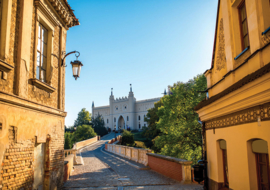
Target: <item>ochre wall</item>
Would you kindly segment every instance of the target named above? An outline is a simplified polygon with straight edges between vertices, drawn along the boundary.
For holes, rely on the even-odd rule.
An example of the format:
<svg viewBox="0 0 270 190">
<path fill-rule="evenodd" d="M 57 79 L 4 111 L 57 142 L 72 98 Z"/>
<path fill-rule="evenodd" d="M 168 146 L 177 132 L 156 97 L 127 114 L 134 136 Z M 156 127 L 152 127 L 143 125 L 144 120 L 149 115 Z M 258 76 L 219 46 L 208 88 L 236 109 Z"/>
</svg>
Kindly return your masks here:
<svg viewBox="0 0 270 190">
<path fill-rule="evenodd" d="M 255 160 L 248 165 L 250 157 L 248 154 L 248 141 L 255 139 L 262 139 L 268 142 L 268 152 L 270 152 L 270 121 L 263 121 L 259 127 L 257 122 L 252 123 L 223 128 L 216 129 L 214 134 L 213 130 L 206 130 L 207 155 L 208 165 L 208 170 L 209 178 L 217 182 L 222 182 L 224 181 L 222 161 L 222 156 L 218 140 L 222 139 L 226 141 L 227 145 L 228 166 L 229 176 L 229 185 L 231 189 L 254 189 L 250 187 L 254 187 L 257 182 L 256 173 L 252 168 L 252 163 L 254 168 L 255 164 Z"/>
</svg>

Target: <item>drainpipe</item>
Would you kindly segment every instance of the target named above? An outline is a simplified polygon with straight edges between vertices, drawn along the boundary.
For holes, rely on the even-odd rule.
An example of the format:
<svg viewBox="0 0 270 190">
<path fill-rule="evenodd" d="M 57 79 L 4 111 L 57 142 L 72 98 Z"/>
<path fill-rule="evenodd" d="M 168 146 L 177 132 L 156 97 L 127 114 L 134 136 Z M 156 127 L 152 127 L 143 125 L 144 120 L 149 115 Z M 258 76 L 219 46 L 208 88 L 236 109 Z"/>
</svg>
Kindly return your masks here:
<svg viewBox="0 0 270 190">
<path fill-rule="evenodd" d="M 207 167 L 208 169 L 207 165 L 208 161 L 207 163 L 207 151 L 206 140 L 206 136 L 205 131 L 206 133 L 205 126 L 205 122 L 200 121 L 200 122 L 202 126 L 202 142 L 203 144 L 202 149 L 202 153 L 204 164 L 203 162 L 204 166 L 204 190 L 208 190 L 208 180 Z"/>
</svg>

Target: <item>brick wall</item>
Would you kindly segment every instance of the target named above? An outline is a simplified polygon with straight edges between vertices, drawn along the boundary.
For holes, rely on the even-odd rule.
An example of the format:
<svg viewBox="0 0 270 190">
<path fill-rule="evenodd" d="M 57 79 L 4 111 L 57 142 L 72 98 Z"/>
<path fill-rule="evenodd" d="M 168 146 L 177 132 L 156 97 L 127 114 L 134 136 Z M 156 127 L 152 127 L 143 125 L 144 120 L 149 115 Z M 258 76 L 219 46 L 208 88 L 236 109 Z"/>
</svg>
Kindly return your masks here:
<svg viewBox="0 0 270 190">
<path fill-rule="evenodd" d="M 2 165 L 2 169 L 0 177 L 0 185 L 2 185 L 2 190 L 9 189 L 32 188 L 34 178 L 33 174 L 34 174 L 33 168 L 34 146 L 35 141 L 34 139 L 21 142 L 17 143 L 16 140 L 16 128 L 14 127 L 10 127 L 9 130 L 9 142 L 10 144 L 8 148 L 6 149 Z"/>
<path fill-rule="evenodd" d="M 178 163 L 171 161 L 166 160 L 152 156 L 149 156 L 148 154 L 148 164 L 151 169 L 157 172 L 169 177 L 178 181 L 182 181 L 183 180 L 182 175 L 182 165 Z"/>
</svg>

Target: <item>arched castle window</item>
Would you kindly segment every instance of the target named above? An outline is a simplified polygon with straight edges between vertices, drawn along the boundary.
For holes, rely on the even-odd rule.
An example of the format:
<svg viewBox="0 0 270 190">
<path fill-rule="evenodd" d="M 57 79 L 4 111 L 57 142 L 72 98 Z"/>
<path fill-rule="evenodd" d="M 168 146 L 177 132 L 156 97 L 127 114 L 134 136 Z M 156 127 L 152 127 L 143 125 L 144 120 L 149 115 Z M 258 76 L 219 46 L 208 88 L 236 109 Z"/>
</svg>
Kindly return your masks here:
<svg viewBox="0 0 270 190">
<path fill-rule="evenodd" d="M 138 120 L 140 120 L 140 114 L 138 117 Z"/>
<path fill-rule="evenodd" d="M 129 121 L 129 116 L 127 116 L 127 121 Z"/>
</svg>

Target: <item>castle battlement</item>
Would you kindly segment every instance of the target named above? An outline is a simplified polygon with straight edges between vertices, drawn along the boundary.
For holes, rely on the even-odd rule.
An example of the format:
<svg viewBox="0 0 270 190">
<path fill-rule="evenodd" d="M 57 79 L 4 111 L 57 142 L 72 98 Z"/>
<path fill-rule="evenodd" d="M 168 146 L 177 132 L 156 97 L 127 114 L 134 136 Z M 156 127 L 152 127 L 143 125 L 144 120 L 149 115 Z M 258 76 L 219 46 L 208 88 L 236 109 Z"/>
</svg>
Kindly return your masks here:
<svg viewBox="0 0 270 190">
<path fill-rule="evenodd" d="M 126 95 L 125 97 L 122 97 L 121 99 L 121 97 L 114 99 L 114 102 L 121 102 L 129 100 L 128 99 Z"/>
</svg>

